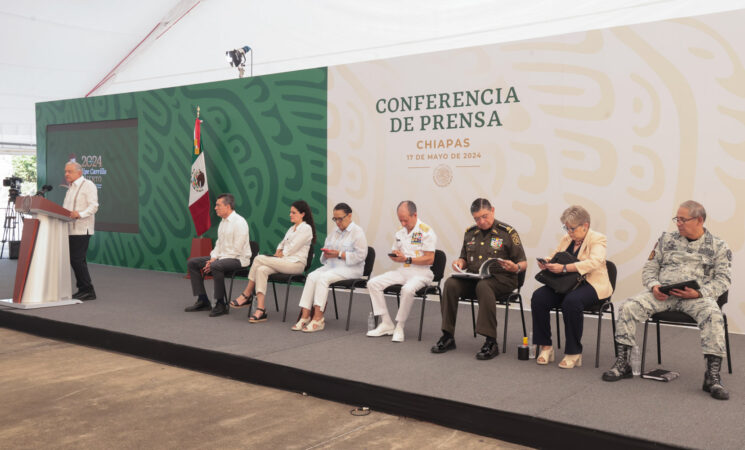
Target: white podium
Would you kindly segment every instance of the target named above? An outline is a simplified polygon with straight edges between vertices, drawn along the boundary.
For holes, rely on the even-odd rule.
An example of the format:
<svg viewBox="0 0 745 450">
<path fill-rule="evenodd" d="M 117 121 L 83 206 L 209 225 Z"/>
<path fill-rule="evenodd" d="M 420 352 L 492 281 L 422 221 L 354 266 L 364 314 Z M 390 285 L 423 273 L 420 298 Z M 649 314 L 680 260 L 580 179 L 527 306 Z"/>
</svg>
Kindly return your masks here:
<svg viewBox="0 0 745 450">
<path fill-rule="evenodd" d="M 25 196 L 16 198 L 15 210 L 33 217 L 24 219 L 22 235 L 13 295 L 13 298 L 0 300 L 1 305 L 25 309 L 58 306 L 81 303 L 80 300 L 72 299 L 71 272 L 69 257 L 68 224 L 71 220 L 70 211 L 51 201 L 39 196 Z"/>
</svg>

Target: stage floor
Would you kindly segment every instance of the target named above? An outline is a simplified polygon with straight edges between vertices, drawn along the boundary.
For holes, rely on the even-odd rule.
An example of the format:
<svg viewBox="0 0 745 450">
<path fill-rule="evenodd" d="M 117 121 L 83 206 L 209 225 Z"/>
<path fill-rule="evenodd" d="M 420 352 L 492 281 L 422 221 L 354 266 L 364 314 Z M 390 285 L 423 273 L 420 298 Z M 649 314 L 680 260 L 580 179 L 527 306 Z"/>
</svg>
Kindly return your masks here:
<svg viewBox="0 0 745 450">
<path fill-rule="evenodd" d="M 269 294 L 268 322 L 249 325 L 246 309 L 232 310 L 229 315 L 210 319 L 208 312 L 186 313 L 182 310 L 194 301 L 184 275 L 97 265 L 90 265 L 98 299 L 83 304 L 33 310 L 0 309 L 0 325 L 130 353 L 181 365 L 181 361 L 202 358 L 201 364 L 184 362 L 184 366 L 290 389 L 361 405 L 369 404 L 380 409 L 446 424 L 447 420 L 424 404 L 398 408 L 396 401 L 376 405 L 375 396 L 380 392 L 401 394 L 403 400 L 439 399 L 453 407 L 453 426 L 479 432 L 526 445 L 577 448 L 578 441 L 562 443 L 552 439 L 562 429 L 587 432 L 587 438 L 600 437 L 639 439 L 626 445 L 643 446 L 645 441 L 671 446 L 699 448 L 742 448 L 745 436 L 741 415 L 745 412 L 745 379 L 740 375 L 745 365 L 745 335 L 731 335 L 734 375 L 723 373 L 723 382 L 732 395 L 730 401 L 717 401 L 701 390 L 704 368 L 697 329 L 662 327 L 663 366 L 680 373 L 680 378 L 667 384 L 638 378 L 606 384 L 599 377 L 614 362 L 609 319 L 604 322 L 599 369 L 594 367 L 596 319 L 585 319 L 584 366 L 564 371 L 555 364 L 538 367 L 534 361 L 519 361 L 516 349 L 522 334 L 518 310 L 511 310 L 507 352 L 488 362 L 474 359 L 484 340 L 473 337 L 469 305 L 461 305 L 456 334 L 457 350 L 435 356 L 429 350 L 439 336 L 440 313 L 438 302 L 427 302 L 422 341 L 416 341 L 420 303 L 415 303 L 403 343 L 391 343 L 390 337 L 372 338 L 365 337 L 370 303 L 366 293 L 356 293 L 349 332 L 344 330 L 348 293 L 338 294 L 340 319 L 335 321 L 330 297 L 325 331 L 314 333 L 293 332 L 289 329 L 298 313 L 299 286 L 291 289 L 287 323 L 282 321 Z M 3 259 L 0 263 L 0 297 L 11 297 L 16 262 Z M 647 368 L 656 368 L 654 329 L 650 327 Z M 491 422 L 489 430 L 479 429 L 480 415 L 505 418 Z M 313 382 L 329 385 L 338 384 L 339 390 L 313 392 Z M 167 344 L 168 355 L 145 347 L 155 342 Z M 500 345 L 501 350 L 503 308 L 498 309 Z M 274 384 L 269 373 L 286 375 Z M 246 281 L 237 281 L 233 292 L 239 292 Z M 389 298 L 389 309 L 395 313 L 395 298 Z M 221 359 L 221 370 L 208 365 Z M 265 377 L 254 371 L 269 368 Z M 282 309 L 284 290 L 282 286 L 280 305 Z M 525 316 L 530 330 L 530 313 Z"/>
</svg>

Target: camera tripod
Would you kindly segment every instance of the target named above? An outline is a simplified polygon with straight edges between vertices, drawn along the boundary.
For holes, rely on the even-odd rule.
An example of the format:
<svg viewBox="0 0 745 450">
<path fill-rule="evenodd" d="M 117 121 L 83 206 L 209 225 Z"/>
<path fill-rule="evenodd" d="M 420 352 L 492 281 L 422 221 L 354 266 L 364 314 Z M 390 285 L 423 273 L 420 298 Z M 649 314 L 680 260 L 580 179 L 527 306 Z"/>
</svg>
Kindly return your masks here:
<svg viewBox="0 0 745 450">
<path fill-rule="evenodd" d="M 2 257 L 6 242 L 20 241 L 19 223 L 21 223 L 21 214 L 16 211 L 14 199 L 9 198 L 6 208 L 2 241 L 2 245 L 0 248 L 0 258 Z M 10 244 L 8 257 L 10 258 Z"/>
</svg>

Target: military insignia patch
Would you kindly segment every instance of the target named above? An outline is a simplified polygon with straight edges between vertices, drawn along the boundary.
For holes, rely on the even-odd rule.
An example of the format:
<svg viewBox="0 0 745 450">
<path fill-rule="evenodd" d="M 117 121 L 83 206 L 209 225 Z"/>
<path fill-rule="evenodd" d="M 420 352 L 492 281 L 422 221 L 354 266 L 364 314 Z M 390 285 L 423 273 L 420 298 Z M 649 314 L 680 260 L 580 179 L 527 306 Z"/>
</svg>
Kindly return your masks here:
<svg viewBox="0 0 745 450">
<path fill-rule="evenodd" d="M 648 258 L 648 260 L 650 260 L 654 259 L 655 255 L 656 255 L 655 250 L 657 246 L 657 243 L 655 243 L 655 245 Z"/>
<path fill-rule="evenodd" d="M 512 233 L 511 236 L 512 242 L 516 245 L 521 245 L 520 239 L 517 233 Z"/>
<path fill-rule="evenodd" d="M 423 235 L 421 232 L 416 232 L 412 234 L 411 240 L 411 244 L 421 244 Z"/>
<path fill-rule="evenodd" d="M 494 237 L 492 237 L 491 242 L 490 244 L 492 248 L 497 249 L 501 248 L 503 244 L 503 239 Z"/>
</svg>

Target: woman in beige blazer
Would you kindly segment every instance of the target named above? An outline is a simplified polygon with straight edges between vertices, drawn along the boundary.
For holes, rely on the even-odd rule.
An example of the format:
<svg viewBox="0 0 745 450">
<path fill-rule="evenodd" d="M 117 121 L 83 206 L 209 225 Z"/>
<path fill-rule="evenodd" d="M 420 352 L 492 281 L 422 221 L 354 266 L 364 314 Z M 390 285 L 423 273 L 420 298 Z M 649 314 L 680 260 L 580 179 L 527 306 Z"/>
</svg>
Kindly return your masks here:
<svg viewBox="0 0 745 450">
<path fill-rule="evenodd" d="M 565 251 L 575 256 L 579 262 L 565 265 L 554 263 L 538 263 L 540 270 L 546 269 L 554 273 L 575 272 L 586 276 L 585 281 L 577 288 L 566 294 L 557 294 L 549 286 L 544 286 L 534 291 L 531 301 L 533 328 L 533 343 L 539 346 L 538 364 L 547 364 L 555 359 L 551 338 L 550 315 L 551 308 L 562 306 L 566 340 L 565 355 L 558 367 L 569 369 L 582 364 L 582 354 L 583 310 L 602 299 L 610 297 L 612 290 L 605 262 L 607 240 L 605 235 L 590 229 L 590 215 L 582 206 L 572 205 L 563 212 L 560 219 L 567 234 L 560 241 L 553 253 L 546 258 L 548 262 L 555 253 Z"/>
</svg>

